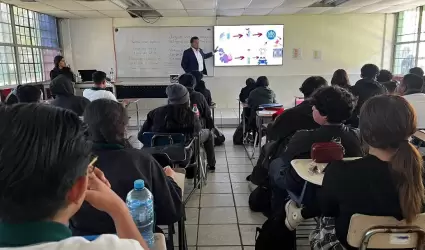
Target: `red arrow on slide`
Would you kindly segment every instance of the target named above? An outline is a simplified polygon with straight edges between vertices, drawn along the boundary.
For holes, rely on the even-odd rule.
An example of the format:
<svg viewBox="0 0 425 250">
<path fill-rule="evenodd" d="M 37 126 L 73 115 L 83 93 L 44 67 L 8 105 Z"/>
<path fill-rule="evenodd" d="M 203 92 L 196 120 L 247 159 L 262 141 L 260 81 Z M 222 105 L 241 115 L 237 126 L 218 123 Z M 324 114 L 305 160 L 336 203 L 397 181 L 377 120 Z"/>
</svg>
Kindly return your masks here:
<svg viewBox="0 0 425 250">
<path fill-rule="evenodd" d="M 259 59 L 259 56 L 256 56 L 254 57 L 251 58 L 258 59 Z"/>
<path fill-rule="evenodd" d="M 232 37 L 238 37 L 239 39 L 244 36 L 241 34 L 237 34 L 239 35 L 235 35 Z"/>
<path fill-rule="evenodd" d="M 238 59 L 242 60 L 246 57 L 243 56 L 239 56 L 241 57 L 237 57 L 234 59 Z"/>
<path fill-rule="evenodd" d="M 261 37 L 263 34 L 259 32 L 260 33 L 254 34 L 252 35 L 255 36 Z"/>
</svg>

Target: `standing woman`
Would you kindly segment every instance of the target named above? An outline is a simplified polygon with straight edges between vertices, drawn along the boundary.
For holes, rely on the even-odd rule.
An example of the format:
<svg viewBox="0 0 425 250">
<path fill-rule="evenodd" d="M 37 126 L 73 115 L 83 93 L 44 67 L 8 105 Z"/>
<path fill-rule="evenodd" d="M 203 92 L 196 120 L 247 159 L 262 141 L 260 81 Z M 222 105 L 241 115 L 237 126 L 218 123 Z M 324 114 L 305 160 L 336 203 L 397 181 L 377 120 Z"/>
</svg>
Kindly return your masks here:
<svg viewBox="0 0 425 250">
<path fill-rule="evenodd" d="M 338 86 L 347 89 L 351 87 L 349 80 L 349 78 L 347 72 L 343 69 L 339 69 L 335 71 L 331 80 L 331 86 Z"/>
<path fill-rule="evenodd" d="M 55 79 L 56 77 L 60 75 L 64 75 L 69 78 L 72 82 L 75 82 L 75 78 L 74 74 L 70 68 L 71 67 L 67 67 L 66 64 L 65 60 L 63 56 L 57 55 L 54 59 L 55 68 L 51 70 L 50 75 L 51 80 Z"/>
</svg>

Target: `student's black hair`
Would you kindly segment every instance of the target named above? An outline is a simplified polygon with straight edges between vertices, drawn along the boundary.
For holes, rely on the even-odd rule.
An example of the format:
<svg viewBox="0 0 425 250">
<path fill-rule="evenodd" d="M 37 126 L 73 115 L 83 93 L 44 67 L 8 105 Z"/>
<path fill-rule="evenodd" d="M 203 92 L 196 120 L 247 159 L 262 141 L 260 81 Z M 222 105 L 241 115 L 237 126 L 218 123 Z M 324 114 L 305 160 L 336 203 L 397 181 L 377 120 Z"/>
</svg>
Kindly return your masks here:
<svg viewBox="0 0 425 250">
<path fill-rule="evenodd" d="M 165 121 L 165 128 L 167 132 L 174 133 L 182 133 L 184 134 L 193 133 L 194 126 L 195 122 L 195 115 L 191 109 L 188 102 L 183 104 L 170 104 L 166 106 L 167 111 L 167 115 L 168 116 L 164 117 Z"/>
<path fill-rule="evenodd" d="M 394 94 L 399 84 L 397 81 L 393 80 L 392 81 L 384 82 L 382 84 L 387 90 L 388 94 Z"/>
<path fill-rule="evenodd" d="M 260 76 L 259 78 L 258 76 L 256 83 L 257 87 L 268 87 L 269 85 L 269 81 L 267 77 L 265 76 Z"/>
<path fill-rule="evenodd" d="M 350 86 L 350 84 L 347 72 L 343 69 L 339 69 L 335 71 L 331 80 L 331 85 L 334 86 L 338 86 L 344 88 L 349 88 Z"/>
<path fill-rule="evenodd" d="M 424 76 L 424 72 L 422 68 L 418 67 L 413 67 L 415 68 L 411 68 L 409 71 L 410 74 L 415 74 L 422 77 Z"/>
<path fill-rule="evenodd" d="M 321 87 L 328 86 L 328 82 L 323 77 L 319 76 L 313 76 L 309 77 L 304 81 L 299 90 L 302 92 L 305 98 L 309 98 L 317 89 Z"/>
<path fill-rule="evenodd" d="M 194 40 L 199 40 L 199 37 L 195 36 L 193 37 L 191 37 L 190 42 L 191 44 L 192 42 L 193 44 Z"/>
<path fill-rule="evenodd" d="M 196 84 L 196 79 L 192 74 L 188 73 L 184 74 L 179 77 L 179 83 L 187 88 L 188 88 L 189 92 L 190 90 L 191 92 Z"/>
<path fill-rule="evenodd" d="M 106 80 L 107 76 L 105 72 L 101 71 L 97 71 L 92 74 L 92 79 L 95 84 L 99 84 L 103 83 Z"/>
<path fill-rule="evenodd" d="M 86 108 L 84 114 L 84 120 L 87 124 L 90 137 L 94 143 L 117 144 L 127 147 L 131 147 L 131 146 L 126 137 L 126 127 L 128 124 L 129 120 L 127 112 L 123 105 L 115 101 L 107 99 L 99 99 L 90 103 Z"/>
<path fill-rule="evenodd" d="M 20 104 L 0 107 L 0 116 L 3 120 L 0 124 L 0 221 L 8 223 L 19 223 L 40 221 L 52 219 L 59 211 L 67 206 L 67 194 L 79 177 L 86 176 L 90 158 L 91 144 L 84 135 L 84 126 L 78 116 L 73 112 L 47 105 L 46 104 Z"/>
<path fill-rule="evenodd" d="M 350 118 L 354 109 L 356 106 L 357 100 L 347 89 L 335 86 L 327 87 L 320 88 L 316 91 L 312 97 L 312 102 L 313 104 L 322 116 L 327 116 L 327 121 L 334 124 L 343 122 Z"/>
<path fill-rule="evenodd" d="M 203 74 L 201 72 L 197 71 L 192 71 L 190 74 L 194 76 L 196 80 L 196 83 L 200 83 L 198 82 L 201 81 L 203 78 Z"/>
<path fill-rule="evenodd" d="M 256 83 L 254 79 L 252 78 L 247 78 L 246 81 L 246 86 L 254 86 Z"/>
<path fill-rule="evenodd" d="M 196 91 L 204 92 L 202 91 L 206 90 L 206 86 L 204 81 L 203 80 L 199 80 L 201 81 L 197 82 L 197 85 L 196 83 L 194 90 L 195 88 L 195 92 Z"/>
<path fill-rule="evenodd" d="M 379 71 L 379 75 L 377 77 L 377 81 L 381 83 L 388 82 L 392 80 L 393 79 L 393 75 L 390 71 L 386 70 L 385 71 L 384 69 Z"/>
<path fill-rule="evenodd" d="M 60 61 L 64 58 L 63 56 L 59 55 L 58 55 L 54 57 L 54 62 L 55 68 L 58 68 L 59 66 Z"/>
<path fill-rule="evenodd" d="M 376 79 L 379 73 L 379 67 L 374 64 L 365 64 L 361 69 L 361 77 L 367 79 Z"/>
<path fill-rule="evenodd" d="M 16 94 L 17 92 L 17 97 L 20 103 L 32 103 L 39 102 L 41 97 L 41 92 L 39 88 L 35 86 L 31 85 L 23 85 L 17 89 Z"/>
<path fill-rule="evenodd" d="M 406 90 L 417 90 L 421 91 L 423 89 L 424 81 L 422 77 L 418 75 L 414 74 L 408 74 L 403 77 L 403 85 L 407 86 L 406 87 Z"/>
</svg>

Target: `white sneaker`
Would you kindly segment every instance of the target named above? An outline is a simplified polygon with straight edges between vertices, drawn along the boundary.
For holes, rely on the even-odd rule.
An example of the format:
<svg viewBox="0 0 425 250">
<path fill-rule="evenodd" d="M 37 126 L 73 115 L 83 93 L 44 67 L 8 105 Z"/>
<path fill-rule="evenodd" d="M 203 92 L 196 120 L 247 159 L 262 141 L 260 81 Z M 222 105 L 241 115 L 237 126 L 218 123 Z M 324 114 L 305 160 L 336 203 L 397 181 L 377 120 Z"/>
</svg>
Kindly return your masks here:
<svg viewBox="0 0 425 250">
<path fill-rule="evenodd" d="M 286 216 L 285 220 L 285 224 L 287 228 L 291 231 L 295 230 L 297 227 L 304 219 L 301 214 L 301 210 L 293 200 L 290 200 L 286 203 L 285 208 Z"/>
</svg>

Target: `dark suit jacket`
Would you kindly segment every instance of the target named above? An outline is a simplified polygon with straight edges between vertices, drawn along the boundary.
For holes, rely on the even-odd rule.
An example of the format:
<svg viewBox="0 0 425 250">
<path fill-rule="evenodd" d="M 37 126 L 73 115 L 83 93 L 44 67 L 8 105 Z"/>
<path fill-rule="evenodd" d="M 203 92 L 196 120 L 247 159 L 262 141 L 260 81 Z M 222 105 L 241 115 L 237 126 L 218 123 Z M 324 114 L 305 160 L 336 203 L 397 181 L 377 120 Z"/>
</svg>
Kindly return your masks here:
<svg viewBox="0 0 425 250">
<path fill-rule="evenodd" d="M 197 59 L 194 52 L 193 53 L 193 48 L 188 48 L 190 49 L 185 50 L 182 57 L 181 65 L 183 69 L 186 73 L 189 73 L 193 71 L 198 71 L 199 67 Z M 203 58 L 204 59 L 207 59 L 213 56 L 212 52 L 205 54 L 202 49 L 198 49 Z M 204 68 L 202 73 L 207 76 L 207 71 L 205 63 L 203 59 L 203 63 Z"/>
</svg>

